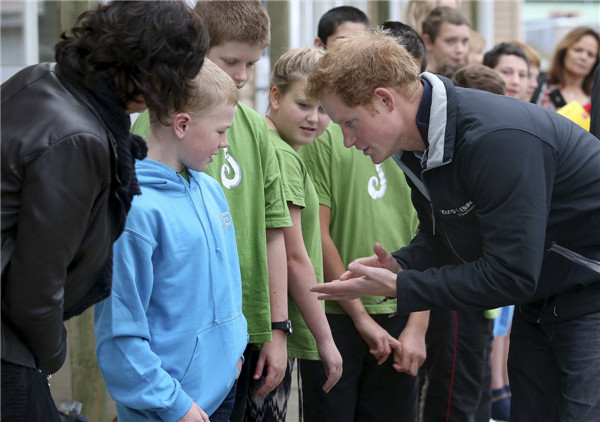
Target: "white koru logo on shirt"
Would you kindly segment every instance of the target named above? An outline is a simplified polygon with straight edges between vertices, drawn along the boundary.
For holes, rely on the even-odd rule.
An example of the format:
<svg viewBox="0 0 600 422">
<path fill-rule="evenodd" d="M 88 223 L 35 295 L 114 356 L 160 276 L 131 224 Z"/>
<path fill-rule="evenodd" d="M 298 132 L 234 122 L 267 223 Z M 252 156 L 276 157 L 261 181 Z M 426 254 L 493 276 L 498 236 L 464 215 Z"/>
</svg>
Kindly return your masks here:
<svg viewBox="0 0 600 422">
<path fill-rule="evenodd" d="M 221 181 L 224 187 L 228 189 L 231 189 L 238 186 L 242 179 L 242 173 L 241 168 L 236 160 L 228 153 L 227 148 L 223 149 L 226 160 L 230 164 L 223 164 L 221 171 Z"/>
<path fill-rule="evenodd" d="M 375 168 L 379 177 L 373 176 L 369 179 L 368 186 L 368 192 L 371 197 L 376 200 L 384 197 L 387 189 L 387 183 L 381 164 L 376 164 Z"/>
</svg>

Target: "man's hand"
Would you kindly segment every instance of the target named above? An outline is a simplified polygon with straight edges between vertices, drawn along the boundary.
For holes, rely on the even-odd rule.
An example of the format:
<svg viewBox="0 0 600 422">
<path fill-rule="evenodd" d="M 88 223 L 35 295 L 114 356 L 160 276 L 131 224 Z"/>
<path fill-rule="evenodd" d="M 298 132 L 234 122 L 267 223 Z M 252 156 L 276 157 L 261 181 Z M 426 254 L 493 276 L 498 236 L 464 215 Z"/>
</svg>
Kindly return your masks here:
<svg viewBox="0 0 600 422">
<path fill-rule="evenodd" d="M 327 393 L 332 389 L 342 376 L 343 368 L 343 362 L 342 357 L 337 348 L 333 340 L 330 336 L 329 339 L 321 344 L 317 343 L 318 351 L 324 366 L 325 372 L 327 379 L 322 388 Z"/>
<path fill-rule="evenodd" d="M 344 273 L 339 280 L 333 280 L 328 283 L 320 284 L 311 288 L 311 291 L 321 293 L 318 298 L 321 300 L 349 300 L 359 298 L 363 296 L 375 296 L 396 297 L 397 292 L 396 283 L 396 273 L 386 269 L 367 266 L 354 262 L 348 265 L 349 272 Z"/>
<path fill-rule="evenodd" d="M 368 315 L 358 321 L 355 321 L 355 327 L 363 339 L 369 346 L 369 351 L 377 361 L 378 365 L 383 364 L 387 359 L 392 351 L 401 348 L 400 343 L 383 328 L 370 316 Z"/>
<path fill-rule="evenodd" d="M 374 250 L 375 254 L 369 257 L 359 258 L 352 262 L 371 267 L 378 268 L 383 268 L 388 270 L 397 274 L 402 268 L 389 252 L 385 249 L 377 241 L 374 245 Z"/>
<path fill-rule="evenodd" d="M 179 422 L 209 422 L 209 418 L 207 414 L 194 402 L 193 402 L 191 407 L 188 411 L 182 418 L 177 421 Z"/>
<path fill-rule="evenodd" d="M 281 330 L 273 330 L 272 335 L 272 341 L 264 343 L 261 349 L 253 377 L 254 381 L 258 381 L 263 374 L 264 367 L 267 366 L 267 372 L 264 384 L 255 392 L 254 396 L 262 396 L 272 391 L 280 384 L 284 377 L 287 366 L 287 338 L 285 333 Z"/>
</svg>

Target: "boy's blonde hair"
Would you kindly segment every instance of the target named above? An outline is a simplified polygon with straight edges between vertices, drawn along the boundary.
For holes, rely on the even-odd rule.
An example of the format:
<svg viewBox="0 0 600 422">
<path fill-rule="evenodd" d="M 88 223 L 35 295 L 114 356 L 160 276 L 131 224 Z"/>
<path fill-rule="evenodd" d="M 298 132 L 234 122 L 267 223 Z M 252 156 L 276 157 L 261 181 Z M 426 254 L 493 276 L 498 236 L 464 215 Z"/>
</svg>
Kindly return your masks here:
<svg viewBox="0 0 600 422">
<path fill-rule="evenodd" d="M 379 87 L 392 87 L 398 90 L 405 98 L 410 98 L 419 86 L 419 69 L 410 55 L 403 46 L 399 45 L 397 40 L 386 31 L 379 29 L 373 29 L 369 31 L 360 32 L 339 40 L 332 44 L 312 70 L 308 78 L 306 92 L 310 98 L 320 98 L 326 94 L 332 93 L 338 95 L 348 107 L 364 106 L 371 109 L 375 89 Z"/>
<path fill-rule="evenodd" d="M 236 105 L 239 99 L 239 91 L 231 78 L 218 66 L 208 59 L 205 59 L 204 63 L 198 75 L 193 80 L 194 87 L 193 94 L 187 103 L 183 105 L 181 112 L 188 113 L 194 115 L 200 115 L 221 102 L 230 105 Z M 154 113 L 149 109 L 151 125 L 159 123 Z M 172 122 L 172 114 L 168 123 Z"/>
<path fill-rule="evenodd" d="M 270 83 L 271 88 L 276 86 L 283 95 L 293 83 L 301 78 L 307 78 L 310 72 L 314 66 L 323 55 L 323 51 L 313 48 L 304 47 L 292 49 L 282 55 L 275 64 L 271 74 Z"/>
<path fill-rule="evenodd" d="M 258 46 L 263 50 L 270 44 L 270 19 L 262 2 L 258 0 L 199 0 L 194 9 L 202 18 L 210 36 L 210 48 L 229 41 L 236 41 Z"/>
</svg>

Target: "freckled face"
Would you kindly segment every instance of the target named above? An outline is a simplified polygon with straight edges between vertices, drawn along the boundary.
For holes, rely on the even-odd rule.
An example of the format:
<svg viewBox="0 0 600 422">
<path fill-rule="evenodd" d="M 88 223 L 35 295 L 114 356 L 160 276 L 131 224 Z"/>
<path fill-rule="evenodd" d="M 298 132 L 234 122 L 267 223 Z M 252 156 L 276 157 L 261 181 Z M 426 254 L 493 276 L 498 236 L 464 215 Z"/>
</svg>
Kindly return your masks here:
<svg viewBox="0 0 600 422">
<path fill-rule="evenodd" d="M 228 146 L 225 134 L 226 130 L 231 126 L 235 112 L 235 105 L 231 104 L 221 103 L 211 108 L 209 112 L 197 117 L 191 116 L 188 128 L 185 135 L 181 141 L 181 145 L 179 151 L 179 160 L 184 166 L 196 171 L 204 171 L 209 163 L 212 162 L 212 155 L 217 155 L 220 149 Z"/>
<path fill-rule="evenodd" d="M 335 93 L 327 93 L 321 99 L 321 105 L 333 122 L 339 124 L 344 136 L 344 145 L 348 148 L 354 146 L 370 157 L 375 164 L 379 164 L 400 149 L 408 151 L 419 149 L 416 145 L 422 141 L 415 120 L 416 110 L 411 111 L 411 107 L 406 106 L 399 99 L 396 105 L 398 113 L 392 116 L 375 96 L 373 103 L 374 110 L 361 106 L 349 107 Z"/>
<path fill-rule="evenodd" d="M 301 146 L 306 145 L 312 142 L 325 131 L 330 122 L 329 118 L 320 106 L 319 102 L 315 100 L 309 100 L 304 93 L 306 82 L 306 78 L 301 78 L 293 82 L 283 94 L 276 87 L 271 93 L 271 109 L 269 116 L 275 124 L 278 132 L 281 137 L 296 150 Z"/>
<path fill-rule="evenodd" d="M 211 48 L 206 57 L 216 64 L 233 79 L 238 89 L 242 88 L 248 81 L 252 75 L 257 61 L 261 58 L 262 50 L 261 48 L 253 44 L 236 41 L 227 41 Z"/>
</svg>

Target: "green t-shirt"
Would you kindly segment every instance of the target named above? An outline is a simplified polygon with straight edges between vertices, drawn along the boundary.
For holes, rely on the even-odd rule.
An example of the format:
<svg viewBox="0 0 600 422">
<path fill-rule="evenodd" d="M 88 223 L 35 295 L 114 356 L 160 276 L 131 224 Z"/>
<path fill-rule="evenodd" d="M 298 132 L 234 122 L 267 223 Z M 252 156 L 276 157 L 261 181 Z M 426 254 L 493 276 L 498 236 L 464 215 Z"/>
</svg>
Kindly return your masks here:
<svg viewBox="0 0 600 422">
<path fill-rule="evenodd" d="M 280 172 L 273 145 L 269 140 L 268 129 L 263 117 L 242 103 L 238 103 L 233 123 L 226 133 L 229 146 L 221 151 L 208 166 L 205 172 L 220 182 L 229 204 L 235 229 L 242 278 L 243 312 L 248 322 L 249 342 L 256 344 L 271 340 L 271 324 L 265 228 L 279 228 L 291 225 L 288 208 L 284 198 Z M 149 126 L 148 112 L 139 115 L 131 131 L 147 138 Z"/>
<path fill-rule="evenodd" d="M 284 193 L 286 200 L 297 206 L 301 207 L 301 222 L 302 234 L 306 250 L 313 266 L 318 284 L 323 282 L 323 267 L 319 220 L 319 204 L 318 197 L 305 165 L 299 155 L 284 141 L 280 138 L 276 131 L 270 130 L 270 137 L 274 145 L 282 176 Z M 309 359 L 316 360 L 320 359 L 315 339 L 306 324 L 297 306 L 289 296 L 288 299 L 288 311 L 289 317 L 293 324 L 293 332 L 287 339 L 288 356 L 301 359 Z"/>
<path fill-rule="evenodd" d="M 373 243 L 378 242 L 389 251 L 393 252 L 408 244 L 414 235 L 418 224 L 417 216 L 412 204 L 410 190 L 403 173 L 391 157 L 379 165 L 375 165 L 370 158 L 354 148 L 349 149 L 343 146 L 343 135 L 339 125 L 332 123 L 321 137 L 311 144 L 302 148 L 299 152 L 307 168 L 316 189 L 320 204 L 331 207 L 330 235 L 338 250 L 345 266 L 356 258 L 373 255 Z M 396 311 L 396 300 L 391 300 L 377 305 L 377 302 L 383 298 L 370 296 L 361 298 L 366 310 L 371 314 L 392 313 Z M 345 313 L 337 302 L 327 301 L 325 310 L 329 313 Z"/>
</svg>

